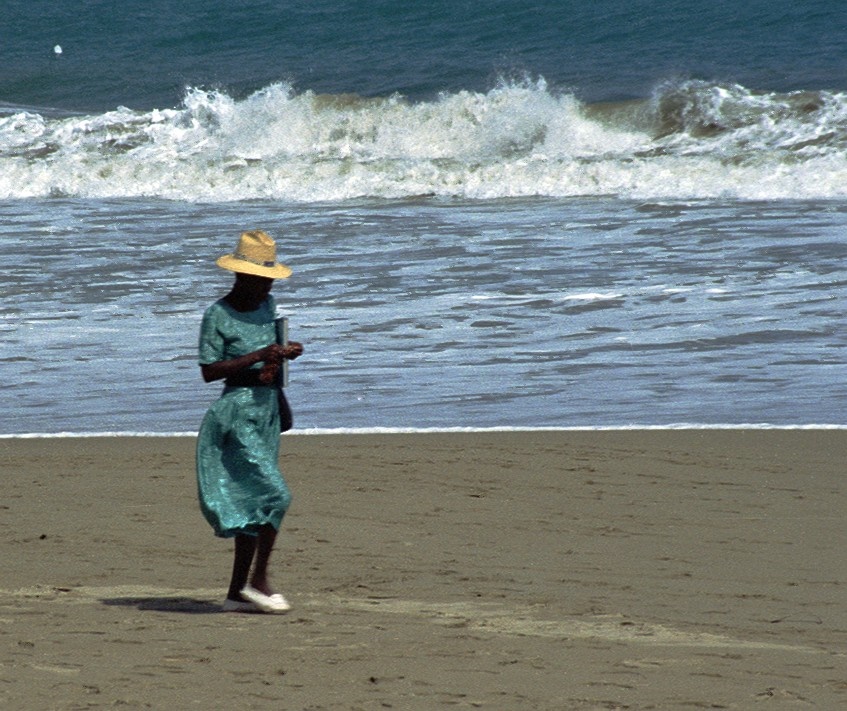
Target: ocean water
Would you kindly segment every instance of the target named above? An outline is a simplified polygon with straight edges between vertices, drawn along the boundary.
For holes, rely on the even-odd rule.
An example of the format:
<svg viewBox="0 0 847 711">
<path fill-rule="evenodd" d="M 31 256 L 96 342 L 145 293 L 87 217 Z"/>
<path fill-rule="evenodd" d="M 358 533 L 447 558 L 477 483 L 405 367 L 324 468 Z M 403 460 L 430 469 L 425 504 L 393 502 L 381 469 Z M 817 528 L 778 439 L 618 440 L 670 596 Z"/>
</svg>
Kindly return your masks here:
<svg viewBox="0 0 847 711">
<path fill-rule="evenodd" d="M 197 329 L 203 308 L 228 290 L 230 275 L 214 267 L 214 257 L 231 250 L 241 229 L 265 228 L 295 275 L 274 287 L 307 354 L 292 366 L 290 393 L 298 429 L 715 425 L 844 425 L 846 339 L 844 333 L 847 202 L 847 60 L 839 48 L 847 10 L 835 2 L 667 3 L 392 2 L 160 2 L 10 3 L 0 35 L 0 264 L 2 270 L 0 434 L 83 432 L 193 432 L 219 386 L 202 384 L 196 362 Z"/>
</svg>

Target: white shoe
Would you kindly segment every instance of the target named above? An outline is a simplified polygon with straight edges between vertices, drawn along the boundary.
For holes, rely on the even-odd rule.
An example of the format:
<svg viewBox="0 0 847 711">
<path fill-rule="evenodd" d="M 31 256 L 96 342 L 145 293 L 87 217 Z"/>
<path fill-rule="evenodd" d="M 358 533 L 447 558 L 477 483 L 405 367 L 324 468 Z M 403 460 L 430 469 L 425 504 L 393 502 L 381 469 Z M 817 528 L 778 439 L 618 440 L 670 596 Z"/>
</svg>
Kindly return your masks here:
<svg viewBox="0 0 847 711">
<path fill-rule="evenodd" d="M 282 594 L 276 593 L 269 596 L 248 585 L 240 591 L 242 596 L 257 608 L 263 612 L 277 614 L 286 612 L 291 609 L 291 606 Z"/>
</svg>

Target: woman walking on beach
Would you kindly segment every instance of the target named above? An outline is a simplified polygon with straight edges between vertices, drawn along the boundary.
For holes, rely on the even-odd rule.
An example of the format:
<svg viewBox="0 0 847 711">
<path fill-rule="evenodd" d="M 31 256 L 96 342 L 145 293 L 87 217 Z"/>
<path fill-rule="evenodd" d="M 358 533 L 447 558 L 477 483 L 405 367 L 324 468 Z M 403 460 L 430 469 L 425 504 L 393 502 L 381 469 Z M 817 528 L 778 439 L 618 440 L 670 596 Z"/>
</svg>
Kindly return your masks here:
<svg viewBox="0 0 847 711">
<path fill-rule="evenodd" d="M 304 352 L 301 343 L 277 344 L 274 301 L 270 293 L 274 279 L 290 277 L 291 269 L 277 261 L 275 243 L 265 232 L 256 230 L 242 233 L 235 252 L 221 257 L 216 262 L 221 268 L 235 272 L 235 283 L 228 294 L 210 306 L 204 313 L 199 338 L 199 361 L 205 382 L 224 380 L 225 387 L 220 398 L 208 410 L 200 428 L 196 459 L 198 488 L 201 510 L 217 536 L 236 539 L 231 581 L 224 605 L 224 611 L 262 612 L 284 612 L 291 607 L 282 595 L 271 590 L 267 569 L 279 527 L 292 497 L 278 467 L 280 427 L 277 375 L 284 359 L 295 359 Z"/>
</svg>

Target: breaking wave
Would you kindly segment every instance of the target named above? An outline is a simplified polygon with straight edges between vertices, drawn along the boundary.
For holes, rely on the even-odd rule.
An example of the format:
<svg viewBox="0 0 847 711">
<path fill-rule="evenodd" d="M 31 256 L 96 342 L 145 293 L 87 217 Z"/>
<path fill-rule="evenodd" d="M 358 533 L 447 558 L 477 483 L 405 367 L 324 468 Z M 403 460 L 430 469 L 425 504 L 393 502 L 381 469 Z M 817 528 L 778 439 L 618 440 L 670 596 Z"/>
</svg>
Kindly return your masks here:
<svg viewBox="0 0 847 711">
<path fill-rule="evenodd" d="M 510 197 L 614 195 L 634 199 L 840 199 L 847 194 L 847 94 L 830 92 L 763 93 L 737 85 L 690 81 L 661 83 L 648 101 L 586 105 L 570 94 L 552 92 L 542 80 L 500 84 L 486 92 L 459 91 L 416 103 L 397 95 L 380 99 L 298 92 L 285 83 L 272 84 L 240 101 L 216 90 L 188 89 L 180 107 L 142 112 L 121 108 L 98 115 L 63 115 L 8 106 L 0 114 L 0 199 L 59 196 L 92 198 L 147 197 L 194 202 L 261 200 L 312 202 L 427 196 L 484 200 Z"/>
</svg>

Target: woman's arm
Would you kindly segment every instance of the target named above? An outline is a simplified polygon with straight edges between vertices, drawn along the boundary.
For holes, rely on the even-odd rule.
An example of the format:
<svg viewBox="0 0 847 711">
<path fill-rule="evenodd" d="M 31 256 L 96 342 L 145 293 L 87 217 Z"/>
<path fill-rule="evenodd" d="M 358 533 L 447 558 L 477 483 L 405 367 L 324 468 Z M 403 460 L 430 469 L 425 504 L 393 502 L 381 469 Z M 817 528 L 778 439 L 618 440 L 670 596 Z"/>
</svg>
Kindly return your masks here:
<svg viewBox="0 0 847 711">
<path fill-rule="evenodd" d="M 290 342 L 285 346 L 274 344 L 236 358 L 201 365 L 202 377 L 206 383 L 234 376 L 260 362 L 266 363 L 259 376 L 260 380 L 267 384 L 272 382 L 276 375 L 276 371 L 282 359 L 295 359 L 304 352 L 301 344 L 294 342 Z"/>
</svg>

